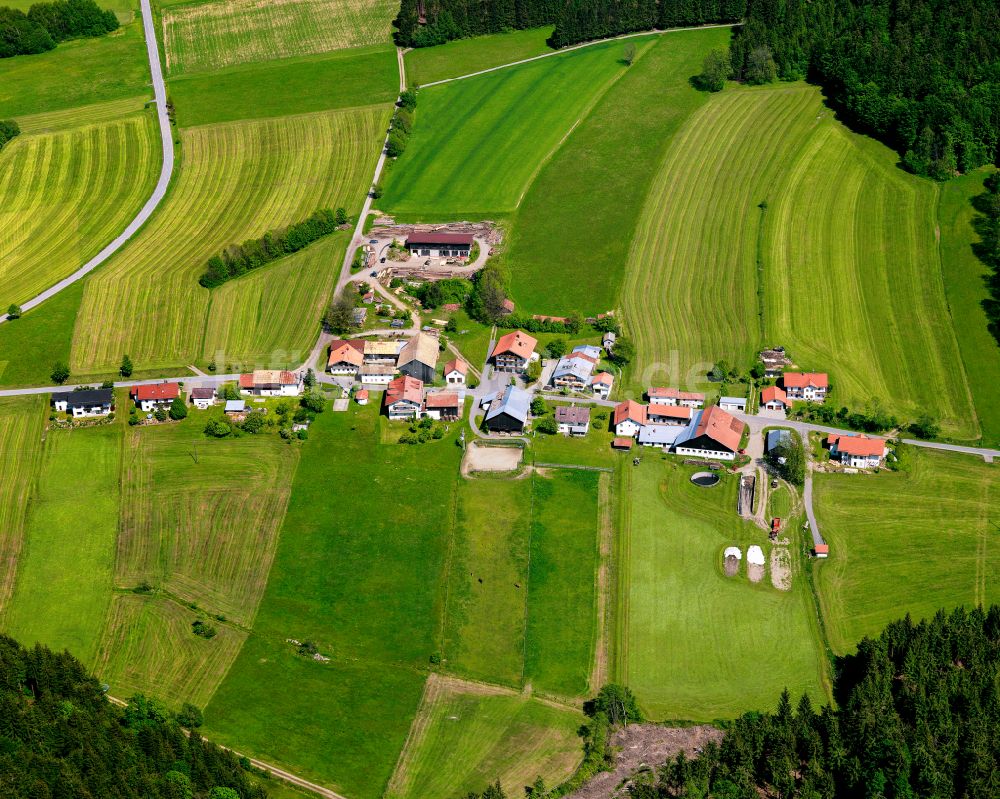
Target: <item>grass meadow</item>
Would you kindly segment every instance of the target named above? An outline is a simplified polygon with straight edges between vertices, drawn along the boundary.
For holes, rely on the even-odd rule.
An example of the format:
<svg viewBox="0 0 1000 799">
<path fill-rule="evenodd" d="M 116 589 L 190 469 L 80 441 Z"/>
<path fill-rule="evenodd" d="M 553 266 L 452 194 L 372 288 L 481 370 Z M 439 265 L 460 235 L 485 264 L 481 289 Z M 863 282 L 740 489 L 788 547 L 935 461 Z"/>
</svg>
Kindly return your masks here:
<svg viewBox="0 0 1000 799">
<path fill-rule="evenodd" d="M 439 46 L 411 49 L 405 55 L 405 65 L 408 84 L 423 86 L 430 83 L 476 72 L 554 51 L 548 46 L 547 41 L 553 30 L 552 25 L 540 28 L 528 29 L 451 41 Z"/>
<path fill-rule="evenodd" d="M 277 62 L 243 65 L 212 73 L 183 76 L 169 80 L 168 92 L 176 107 L 177 123 L 181 128 L 248 119 L 259 119 L 381 104 L 392 104 L 397 97 L 399 81 L 395 51 L 387 46 L 356 51 L 347 51 L 321 56 L 296 58 Z"/>
<path fill-rule="evenodd" d="M 35 492 L 30 504 L 24 544 L 18 559 L 16 589 L 3 617 L 3 630 L 28 646 L 38 641 L 58 651 L 67 649 L 92 667 L 111 598 L 119 504 L 119 482 L 124 414 L 111 425 L 75 430 L 48 430 Z"/>
<path fill-rule="evenodd" d="M 540 167 L 549 159 L 575 124 L 585 117 L 592 103 L 627 70 L 620 62 L 621 45 L 611 44 L 595 46 L 473 78 L 422 90 L 415 125 L 407 149 L 394 163 L 384 181 L 385 193 L 378 203 L 381 210 L 409 219 L 474 218 L 507 213 L 514 210 Z"/>
<path fill-rule="evenodd" d="M 862 636 L 878 634 L 888 622 L 909 612 L 916 620 L 959 605 L 972 606 L 1000 601 L 1000 554 L 994 551 L 997 513 L 1000 509 L 1000 474 L 995 466 L 966 455 L 916 450 L 906 456 L 907 472 L 854 475 L 817 474 L 814 479 L 814 503 L 820 529 L 830 545 L 830 558 L 818 568 L 816 582 L 831 647 L 838 654 L 851 652 Z"/>
<path fill-rule="evenodd" d="M 99 251 L 123 229 L 147 199 L 159 173 L 160 149 L 152 113 L 139 113 L 121 119 L 55 133 L 19 136 L 0 152 L 0 195 L 5 199 L 0 212 L 0 307 L 21 303 L 73 272 Z"/>
<path fill-rule="evenodd" d="M 167 73 L 171 75 L 220 69 L 238 64 L 306 55 L 391 42 L 391 23 L 399 8 L 392 0 L 284 0 L 262 4 L 259 0 L 216 0 L 165 7 L 161 13 Z"/>
<path fill-rule="evenodd" d="M 709 29 L 668 34 L 650 39 L 648 46 L 637 40 L 641 56 L 605 94 L 540 171 L 525 195 L 516 215 L 505 260 L 511 275 L 512 295 L 521 311 L 549 314 L 598 313 L 617 307 L 621 287 L 627 273 L 644 282 L 649 277 L 646 254 L 629 254 L 629 245 L 663 154 L 685 120 L 707 100 L 707 95 L 692 88 L 688 79 L 699 72 L 704 55 L 714 47 L 725 47 L 730 37 L 729 29 Z M 609 45 L 612 55 L 620 54 L 624 44 Z"/>
<path fill-rule="evenodd" d="M 78 282 L 60 292 L 54 297 L 27 312 L 14 323 L 0 324 L 0 386 L 51 385 L 51 371 L 56 360 L 68 364 L 74 324 L 83 293 L 83 282 Z"/>
<path fill-rule="evenodd" d="M 569 777 L 580 758 L 580 743 L 575 731 L 584 719 L 578 711 L 549 704 L 515 693 L 431 675 L 411 735 L 386 794 L 388 799 L 447 799 L 473 791 L 481 791 L 490 783 L 499 779 L 508 796 L 514 796 L 541 775 L 547 784 L 553 787 Z"/>
<path fill-rule="evenodd" d="M 181 163 L 171 192 L 149 224 L 119 253 L 88 281 L 76 322 L 71 361 L 72 370 L 80 374 L 112 371 L 127 350 L 139 369 L 153 369 L 194 363 L 203 351 L 212 295 L 197 284 L 207 259 L 225 246 L 305 218 L 320 207 L 357 208 L 368 186 L 370 165 L 378 147 L 378 136 L 389 115 L 386 108 L 374 107 L 268 120 L 200 127 L 181 131 Z M 268 317 L 280 322 L 280 331 L 255 331 L 249 339 L 242 321 L 235 329 L 241 346 L 252 340 L 279 343 L 284 351 L 316 327 L 315 302 L 305 302 Z M 245 285 L 253 304 L 263 298 L 254 274 L 248 284 L 236 279 L 224 290 L 229 307 L 238 307 L 241 301 L 231 295 Z M 328 279 L 321 275 L 312 286 L 315 298 L 328 296 Z M 216 339 L 212 343 L 228 350 L 229 342 Z M 262 276 L 281 265 L 264 267 Z"/>
<path fill-rule="evenodd" d="M 795 695 L 808 692 L 814 700 L 826 700 L 823 654 L 808 586 L 793 545 L 793 586 L 788 593 L 771 587 L 767 577 L 758 586 L 749 582 L 744 567 L 738 577 L 726 578 L 722 571 L 722 550 L 729 545 L 759 544 L 767 550 L 767 534 L 735 516 L 737 478 L 730 476 L 713 489 L 698 488 L 688 480 L 694 469 L 647 457 L 640 467 L 624 470 L 621 496 L 623 593 L 622 619 L 625 635 L 619 654 L 619 678 L 626 680 L 651 718 L 711 720 L 774 707 L 785 686 Z"/>
<path fill-rule="evenodd" d="M 144 110 L 147 102 L 152 102 L 152 93 L 151 89 L 143 93 L 121 99 L 64 109 L 18 116 L 16 120 L 23 134 L 48 134 L 105 123 L 115 122 Z"/>
</svg>

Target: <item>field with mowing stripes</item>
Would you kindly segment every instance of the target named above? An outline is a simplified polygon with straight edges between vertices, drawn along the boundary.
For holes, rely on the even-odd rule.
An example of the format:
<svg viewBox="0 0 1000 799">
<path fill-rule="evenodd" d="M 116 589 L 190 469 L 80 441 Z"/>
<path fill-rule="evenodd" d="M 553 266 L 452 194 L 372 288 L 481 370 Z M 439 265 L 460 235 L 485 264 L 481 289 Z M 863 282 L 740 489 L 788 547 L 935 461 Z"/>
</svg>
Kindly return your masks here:
<svg viewBox="0 0 1000 799">
<path fill-rule="evenodd" d="M 51 133 L 91 125 L 116 121 L 143 110 L 147 102 L 152 102 L 151 92 L 136 96 L 100 103 L 60 110 L 20 116 L 16 120 L 23 134 L 36 134 Z"/>
<path fill-rule="evenodd" d="M 431 675 L 428 680 L 420 710 L 397 769 L 386 793 L 387 799 L 448 799 L 473 791 L 480 791 L 488 784 L 499 779 L 508 796 L 515 796 L 540 775 L 550 787 L 556 785 L 569 776 L 580 757 L 580 746 L 576 731 L 584 717 L 577 711 L 543 703 L 522 695 L 472 683 Z"/>
<path fill-rule="evenodd" d="M 181 131 L 181 164 L 171 192 L 152 220 L 133 241 L 88 282 L 77 318 L 71 366 L 78 374 L 112 370 L 127 350 L 139 369 L 194 363 L 202 352 L 211 294 L 196 283 L 208 257 L 228 245 L 305 218 L 317 208 L 342 206 L 356 211 L 365 191 L 389 110 L 375 107 L 197 128 Z M 286 309 L 279 330 L 267 334 L 285 350 L 318 327 L 313 302 Z M 329 282 L 323 277 L 310 285 L 315 297 L 328 296 Z M 262 296 L 258 285 L 245 284 L 255 298 Z M 241 280 L 231 283 L 228 292 L 239 293 Z M 212 342 L 227 350 L 229 341 Z"/>
<path fill-rule="evenodd" d="M 996 520 L 1000 511 L 1000 473 L 998 467 L 969 456 L 917 450 L 909 454 L 910 471 L 867 476 L 820 474 L 815 476 L 814 493 L 815 509 L 821 529 L 830 546 L 830 558 L 818 568 L 816 581 L 831 647 L 838 654 L 852 651 L 860 637 L 878 634 L 886 623 L 909 612 L 915 620 L 935 614 L 938 609 L 1000 602 L 1000 554 L 996 546 Z"/>
<path fill-rule="evenodd" d="M 522 30 L 450 41 L 438 46 L 411 49 L 405 55 L 407 82 L 413 85 L 425 85 L 429 83 L 472 73 L 546 53 L 554 52 L 546 43 L 553 30 L 552 26 Z"/>
<path fill-rule="evenodd" d="M 259 0 L 214 0 L 209 2 L 178 5 L 166 8 L 162 15 L 166 69 L 169 75 L 218 69 L 242 63 L 269 60 L 391 42 L 391 23 L 399 7 L 391 0 L 281 0 L 266 2 Z"/>
<path fill-rule="evenodd" d="M 12 302 L 21 303 L 72 273 L 98 252 L 124 228 L 148 198 L 159 173 L 160 147 L 154 118 L 150 112 L 57 133 L 19 136 L 0 152 L 0 195 L 5 199 L 0 210 L 0 304 L 4 309 Z"/>
</svg>

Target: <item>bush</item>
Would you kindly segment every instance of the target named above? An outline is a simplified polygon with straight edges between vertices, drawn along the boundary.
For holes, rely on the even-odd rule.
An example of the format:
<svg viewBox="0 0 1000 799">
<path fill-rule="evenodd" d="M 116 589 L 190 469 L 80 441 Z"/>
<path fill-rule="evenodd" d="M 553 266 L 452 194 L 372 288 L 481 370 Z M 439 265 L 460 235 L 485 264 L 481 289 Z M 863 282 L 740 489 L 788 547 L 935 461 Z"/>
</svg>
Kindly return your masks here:
<svg viewBox="0 0 1000 799">
<path fill-rule="evenodd" d="M 188 414 L 188 410 L 182 397 L 178 396 L 172 402 L 169 411 L 170 418 L 174 420 L 180 420 L 186 418 Z"/>
<path fill-rule="evenodd" d="M 303 408 L 314 413 L 320 413 L 324 411 L 326 401 L 321 394 L 311 392 L 303 395 L 300 400 L 300 403 Z"/>
<path fill-rule="evenodd" d="M 228 423 L 220 419 L 210 419 L 203 430 L 205 434 L 212 437 L 221 438 L 228 436 L 232 433 L 232 428 Z"/>
<path fill-rule="evenodd" d="M 584 711 L 589 715 L 594 716 L 599 713 L 605 715 L 612 725 L 626 722 L 635 723 L 641 723 L 644 719 L 634 695 L 628 687 L 617 684 L 606 684 L 600 691 L 595 699 L 584 704 Z"/>
<path fill-rule="evenodd" d="M 176 716 L 178 723 L 184 727 L 190 729 L 194 729 L 203 725 L 203 715 L 201 710 L 197 707 L 189 703 L 184 703 Z"/>
<path fill-rule="evenodd" d="M 250 412 L 239 427 L 244 431 L 253 434 L 257 434 L 264 428 L 266 420 L 264 414 L 256 412 Z"/>
<path fill-rule="evenodd" d="M 405 134 L 398 130 L 394 130 L 389 136 L 387 140 L 386 151 L 387 155 L 392 158 L 398 158 L 406 150 L 407 138 Z"/>
<path fill-rule="evenodd" d="M 120 375 L 125 378 L 129 378 L 133 373 L 134 367 L 129 355 L 125 354 L 120 365 L 119 370 Z"/>
<path fill-rule="evenodd" d="M 547 413 L 547 406 L 545 401 L 541 396 L 536 396 L 531 400 L 530 407 L 531 414 L 535 416 L 540 416 Z"/>
<path fill-rule="evenodd" d="M 199 619 L 191 623 L 192 629 L 194 634 L 206 639 L 211 639 L 217 634 L 217 630 L 205 621 Z"/>
<path fill-rule="evenodd" d="M 15 120 L 0 120 L 0 150 L 9 141 L 20 134 L 20 128 Z M 3 15 L 0 15 L 1 20 Z"/>
<path fill-rule="evenodd" d="M 56 384 L 61 385 L 67 381 L 70 375 L 70 371 L 68 365 L 58 360 L 54 365 L 51 374 L 51 378 Z"/>
<path fill-rule="evenodd" d="M 22 310 L 20 306 L 16 304 L 12 303 L 7 310 L 7 315 L 10 320 L 12 320 L 20 318 L 22 314 Z"/>
<path fill-rule="evenodd" d="M 558 426 L 554 417 L 546 417 L 535 422 L 535 429 L 539 432 L 545 434 L 552 435 L 558 433 Z"/>
</svg>

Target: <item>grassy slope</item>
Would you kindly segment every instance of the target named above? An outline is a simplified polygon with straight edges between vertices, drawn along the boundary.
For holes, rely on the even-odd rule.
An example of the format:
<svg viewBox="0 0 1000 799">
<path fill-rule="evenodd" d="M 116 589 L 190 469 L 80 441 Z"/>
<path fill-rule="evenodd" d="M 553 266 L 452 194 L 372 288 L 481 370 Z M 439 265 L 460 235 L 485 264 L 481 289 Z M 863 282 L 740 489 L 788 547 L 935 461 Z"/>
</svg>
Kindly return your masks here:
<svg viewBox="0 0 1000 799">
<path fill-rule="evenodd" d="M 69 130 L 86 126 L 118 121 L 122 118 L 141 111 L 152 98 L 151 86 L 148 91 L 129 97 L 65 109 L 18 116 L 17 121 L 22 134 L 43 134 Z"/>
<path fill-rule="evenodd" d="M 972 245 L 980 239 L 971 226 L 975 213 L 970 200 L 983 191 L 984 171 L 951 180 L 941 185 L 938 218 L 941 231 L 941 257 L 945 291 L 967 378 L 979 418 L 984 444 L 992 446 L 1000 445 L 1000 400 L 996 388 L 1000 383 L 1000 365 L 996 341 L 988 331 L 988 322 L 981 304 L 989 295 L 984 282 L 989 275 L 989 269 L 973 252 Z"/>
<path fill-rule="evenodd" d="M 832 649 L 838 653 L 850 652 L 862 636 L 879 634 L 885 623 L 908 612 L 918 619 L 960 604 L 970 606 L 1000 601 L 1000 557 L 992 543 L 996 533 L 994 521 L 1000 506 L 1000 476 L 995 465 L 988 465 L 966 455 L 917 451 L 912 453 L 910 473 L 884 473 L 874 476 L 852 475 L 816 475 L 814 492 L 818 523 L 831 548 L 830 559 L 819 567 L 817 585 Z"/>
<path fill-rule="evenodd" d="M 0 307 L 23 302 L 71 273 L 104 247 L 132 218 L 149 196 L 159 171 L 159 142 L 151 113 L 132 115 L 119 120 L 48 135 L 21 135 L 0 152 L 0 196 L 5 197 L 0 213 Z"/>
<path fill-rule="evenodd" d="M 380 443 L 378 407 L 370 406 L 357 413 L 325 414 L 314 424 L 304 448 L 270 579 L 251 636 L 205 715 L 212 735 L 361 799 L 379 796 L 388 780 L 420 700 L 424 666 L 437 647 L 438 623 L 443 605 L 443 573 L 453 513 L 460 450 L 452 438 L 415 447 Z M 312 640 L 332 661 L 319 663 L 300 657 L 284 639 Z"/>
<path fill-rule="evenodd" d="M 182 161 L 172 191 L 149 224 L 101 270 L 88 281 L 75 326 L 72 366 L 78 373 L 112 370 L 127 350 L 139 369 L 182 365 L 194 362 L 202 352 L 205 322 L 209 309 L 209 292 L 196 284 L 207 258 L 225 246 L 307 217 L 317 208 L 342 206 L 356 210 L 369 183 L 371 162 L 378 148 L 378 133 L 389 115 L 385 108 L 374 107 L 268 120 L 208 126 L 182 131 Z M 311 303 L 286 309 L 280 332 L 269 339 L 287 350 L 307 331 L 315 330 L 315 316 Z M 329 293 L 324 277 L 313 286 L 318 295 Z M 242 283 L 255 298 L 259 293 L 252 283 Z"/>
<path fill-rule="evenodd" d="M 935 234 L 938 189 L 934 183 L 908 175 L 897 167 L 895 154 L 871 140 L 848 132 L 820 107 L 817 95 L 814 108 L 802 114 L 801 124 L 811 127 L 807 145 L 785 171 L 782 184 L 766 195 L 770 202 L 766 217 L 764 284 L 766 340 L 783 343 L 802 366 L 830 371 L 835 387 L 834 402 L 856 408 L 875 397 L 906 419 L 928 410 L 940 419 L 945 433 L 963 439 L 978 439 L 979 431 L 945 297 Z M 823 117 L 814 123 L 814 111 Z"/>
<path fill-rule="evenodd" d="M 0 385 L 9 386 L 32 385 L 50 385 L 52 367 L 57 360 L 68 364 L 72 335 L 77 313 L 83 294 L 83 283 L 77 283 L 62 291 L 54 297 L 30 311 L 14 322 L 0 325 Z"/>
<path fill-rule="evenodd" d="M 708 97 L 689 86 L 689 77 L 698 72 L 705 53 L 728 42 L 730 34 L 728 28 L 665 34 L 615 84 L 574 131 L 528 189 L 517 215 L 506 261 L 512 275 L 512 293 L 521 310 L 549 314 L 602 312 L 615 307 L 626 271 L 645 276 L 644 257 L 634 257 L 630 266 L 628 248 L 658 163 L 679 127 Z"/>
<path fill-rule="evenodd" d="M 546 43 L 554 28 L 550 27 L 522 30 L 452 41 L 439 46 L 413 49 L 405 54 L 405 64 L 408 84 L 422 85 L 475 72 L 553 51 Z"/>
<path fill-rule="evenodd" d="M 76 430 L 51 430 L 47 433 L 36 495 L 31 503 L 24 548 L 19 559 L 16 591 L 4 617 L 4 630 L 28 645 L 38 640 L 56 650 L 68 649 L 88 664 L 92 665 L 111 596 L 119 505 L 119 476 L 122 447 L 123 415 L 112 425 Z"/>
<path fill-rule="evenodd" d="M 261 64 L 247 64 L 216 72 L 170 79 L 168 92 L 176 108 L 178 126 L 187 127 L 245 119 L 256 119 L 394 102 L 398 89 L 398 68 L 393 48 L 380 47 L 357 51 L 347 51 L 323 56 L 305 57 Z"/>
<path fill-rule="evenodd" d="M 639 468 L 626 471 L 626 561 L 623 565 L 626 596 L 626 679 L 652 717 L 708 720 L 740 714 L 746 710 L 771 708 L 785 686 L 795 695 L 808 691 L 815 700 L 826 699 L 822 683 L 822 653 L 807 584 L 793 553 L 793 588 L 787 593 L 772 588 L 766 579 L 759 585 L 750 584 L 744 571 L 733 579 L 722 574 L 721 557 L 724 546 L 758 544 L 767 551 L 766 533 L 741 521 L 734 513 L 737 485 L 734 476 L 712 489 L 698 488 L 689 481 L 693 469 L 646 458 Z"/>
<path fill-rule="evenodd" d="M 395 162 L 385 181 L 385 195 L 379 202 L 379 209 L 407 217 L 433 220 L 490 216 L 513 210 L 541 164 L 586 111 L 587 105 L 626 69 L 619 63 L 620 46 L 598 45 L 537 62 L 462 81 L 429 88 L 421 92 L 414 131 L 404 154 Z"/>
</svg>

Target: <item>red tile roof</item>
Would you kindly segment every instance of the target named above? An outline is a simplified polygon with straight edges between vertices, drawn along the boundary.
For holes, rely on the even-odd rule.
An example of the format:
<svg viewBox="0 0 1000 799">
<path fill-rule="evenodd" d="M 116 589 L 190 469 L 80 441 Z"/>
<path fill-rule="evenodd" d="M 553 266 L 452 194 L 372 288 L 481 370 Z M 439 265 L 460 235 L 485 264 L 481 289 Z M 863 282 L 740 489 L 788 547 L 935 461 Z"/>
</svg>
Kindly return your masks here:
<svg viewBox="0 0 1000 799">
<path fill-rule="evenodd" d="M 633 438 L 623 437 L 615 437 L 612 443 L 612 447 L 619 449 L 631 449 L 633 442 Z"/>
<path fill-rule="evenodd" d="M 505 299 L 502 304 L 503 309 L 507 313 L 513 313 L 516 307 L 514 302 L 509 299 Z"/>
<path fill-rule="evenodd" d="M 828 443 L 831 447 L 836 444 L 838 451 L 846 454 L 860 457 L 877 456 L 884 456 L 886 447 L 884 440 L 863 435 L 854 436 L 841 434 L 829 434 Z"/>
<path fill-rule="evenodd" d="M 659 398 L 704 402 L 706 396 L 702 393 L 696 392 L 683 392 L 676 388 L 652 387 L 647 390 L 647 395 L 650 399 Z"/>
<path fill-rule="evenodd" d="M 651 403 L 647 409 L 647 417 L 652 416 L 668 417 L 669 418 L 689 420 L 692 414 L 692 408 L 684 406 L 673 406 Z"/>
<path fill-rule="evenodd" d="M 239 377 L 239 388 L 253 388 L 254 385 L 253 380 L 253 374 L 241 374 Z"/>
<path fill-rule="evenodd" d="M 457 371 L 464 375 L 468 373 L 468 365 L 464 360 L 457 358 L 450 361 L 445 365 L 443 374 L 447 375 L 453 371 Z"/>
<path fill-rule="evenodd" d="M 450 392 L 427 393 L 425 403 L 427 408 L 454 408 L 459 405 L 458 394 Z"/>
<path fill-rule="evenodd" d="M 647 416 L 647 407 L 632 400 L 628 400 L 618 404 L 615 408 L 613 422 L 615 426 L 626 420 L 630 420 L 638 424 L 642 425 L 646 424 Z"/>
<path fill-rule="evenodd" d="M 803 388 L 807 386 L 812 386 L 818 388 L 827 388 L 829 384 L 827 373 L 785 372 L 782 379 L 784 387 Z"/>
<path fill-rule="evenodd" d="M 530 359 L 537 344 L 537 340 L 523 331 L 517 330 L 502 336 L 498 341 L 490 357 L 494 359 L 497 355 L 510 353 L 526 360 Z"/>
<path fill-rule="evenodd" d="M 355 394 L 355 400 L 367 400 L 369 397 L 369 391 L 366 389 L 359 389 Z"/>
<path fill-rule="evenodd" d="M 363 362 L 363 358 L 364 342 L 357 340 L 336 340 L 331 342 L 328 362 L 328 366 L 338 363 L 345 362 L 359 367 Z"/>
<path fill-rule="evenodd" d="M 787 405 L 787 395 L 784 390 L 776 386 L 768 386 L 761 391 L 761 403 L 766 404 L 773 401 L 778 400 Z"/>
<path fill-rule="evenodd" d="M 829 554 L 829 544 L 816 544 L 814 547 L 814 552 L 817 554 Z"/>
<path fill-rule="evenodd" d="M 409 376 L 401 376 L 391 381 L 388 385 L 385 394 L 385 405 L 391 405 L 399 401 L 408 401 L 420 405 L 423 398 L 423 381 Z"/>
<path fill-rule="evenodd" d="M 703 412 L 696 429 L 695 436 L 706 435 L 721 445 L 734 452 L 738 450 L 745 424 L 717 406 L 712 406 Z"/>
<path fill-rule="evenodd" d="M 140 385 L 134 386 L 131 391 L 132 396 L 138 400 L 171 400 L 179 396 L 179 384 L 175 382 L 164 383 Z"/>
<path fill-rule="evenodd" d="M 594 375 L 591 380 L 591 383 L 600 383 L 609 385 L 613 383 L 613 377 L 610 373 L 606 372 L 601 372 Z"/>
</svg>

